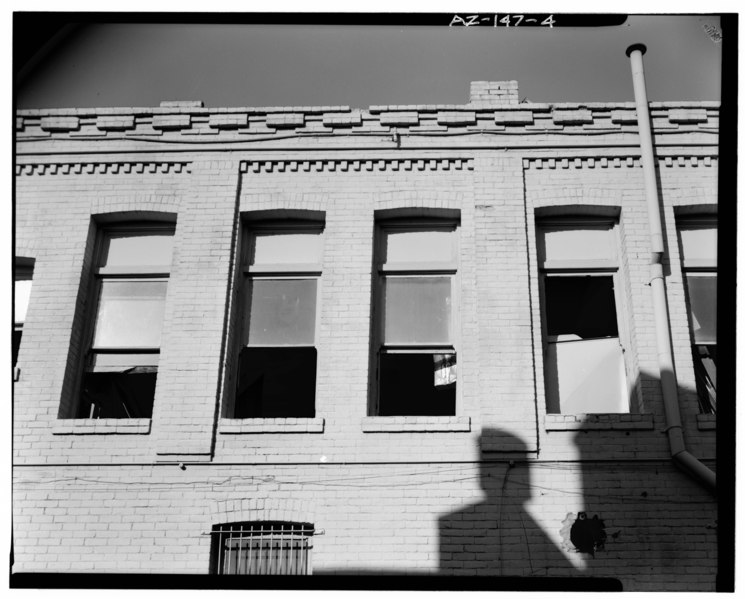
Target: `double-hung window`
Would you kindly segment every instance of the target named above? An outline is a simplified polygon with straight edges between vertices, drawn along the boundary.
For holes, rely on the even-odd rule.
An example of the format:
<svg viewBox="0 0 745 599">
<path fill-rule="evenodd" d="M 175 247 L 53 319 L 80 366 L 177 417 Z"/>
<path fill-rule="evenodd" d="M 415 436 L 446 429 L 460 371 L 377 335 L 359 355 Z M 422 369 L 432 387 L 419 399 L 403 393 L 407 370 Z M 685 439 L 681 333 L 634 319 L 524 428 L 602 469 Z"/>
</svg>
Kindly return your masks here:
<svg viewBox="0 0 745 599">
<path fill-rule="evenodd" d="M 150 418 L 152 414 L 168 279 L 171 265 L 174 229 L 171 225 L 146 224 L 103 229 L 99 238 L 95 271 L 95 310 L 89 349 L 81 385 L 81 393 L 77 414 L 78 418 Z"/>
<path fill-rule="evenodd" d="M 548 413 L 627 413 L 630 403 L 617 313 L 619 284 L 616 233 L 613 223 L 594 220 L 558 220 L 540 222 L 538 229 L 538 250 L 542 292 L 545 378 Z"/>
<path fill-rule="evenodd" d="M 717 345 L 717 226 L 714 218 L 688 219 L 678 222 L 683 271 L 688 301 L 694 370 L 701 413 L 716 413 Z"/>
<path fill-rule="evenodd" d="M 254 522 L 237 522 L 213 526 L 212 573 L 220 575 L 304 575 L 311 574 L 311 555 L 314 526 L 308 523 L 269 521 L 258 521 Z"/>
<path fill-rule="evenodd" d="M 315 343 L 318 304 L 317 300 L 323 249 L 323 224 L 311 221 L 283 221 L 277 224 L 255 224 L 248 230 L 245 238 L 243 295 L 244 301 L 242 334 L 233 418 L 260 418 L 315 417 L 315 405 L 317 353 Z"/>
<path fill-rule="evenodd" d="M 33 261 L 17 259 L 15 264 L 14 275 L 14 324 L 12 342 L 12 362 L 14 366 L 16 364 L 22 336 L 23 327 L 25 320 L 31 291 L 33 271 Z"/>
<path fill-rule="evenodd" d="M 382 221 L 378 222 L 376 257 L 377 282 L 375 291 L 376 327 L 373 348 L 373 359 L 376 374 L 372 413 L 379 416 L 451 416 L 456 414 L 456 338 L 454 322 L 457 314 L 455 307 L 458 246 L 456 223 L 450 220 L 422 219 L 414 221 Z"/>
</svg>

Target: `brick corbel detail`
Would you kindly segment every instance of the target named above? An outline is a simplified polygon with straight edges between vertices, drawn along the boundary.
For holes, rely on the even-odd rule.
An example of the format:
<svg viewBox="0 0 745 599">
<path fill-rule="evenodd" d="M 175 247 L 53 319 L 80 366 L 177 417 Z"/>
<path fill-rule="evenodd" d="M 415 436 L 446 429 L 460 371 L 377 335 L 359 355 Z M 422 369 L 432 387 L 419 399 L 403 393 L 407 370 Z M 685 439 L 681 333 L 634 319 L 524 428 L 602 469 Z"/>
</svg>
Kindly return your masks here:
<svg viewBox="0 0 745 599">
<path fill-rule="evenodd" d="M 53 163 L 17 164 L 15 171 L 16 176 L 27 175 L 68 175 L 91 174 L 99 175 L 106 174 L 144 174 L 148 173 L 177 174 L 190 172 L 190 163 L 186 162 L 118 162 L 114 163 Z"/>
<path fill-rule="evenodd" d="M 576 157 L 554 158 L 526 158 L 523 165 L 527 169 L 557 169 L 616 168 L 625 167 L 632 168 L 641 166 L 640 158 L 633 156 L 624 156 L 622 157 Z M 657 165 L 668 167 L 676 166 L 683 167 L 710 167 L 717 164 L 717 157 L 707 156 L 665 156 L 657 159 Z"/>
<path fill-rule="evenodd" d="M 430 159 L 366 159 L 348 160 L 330 159 L 308 160 L 269 160 L 249 161 L 241 163 L 241 173 L 304 172 L 334 172 L 363 171 L 436 171 L 459 170 L 473 170 L 473 160 L 468 158 L 434 158 Z"/>
</svg>

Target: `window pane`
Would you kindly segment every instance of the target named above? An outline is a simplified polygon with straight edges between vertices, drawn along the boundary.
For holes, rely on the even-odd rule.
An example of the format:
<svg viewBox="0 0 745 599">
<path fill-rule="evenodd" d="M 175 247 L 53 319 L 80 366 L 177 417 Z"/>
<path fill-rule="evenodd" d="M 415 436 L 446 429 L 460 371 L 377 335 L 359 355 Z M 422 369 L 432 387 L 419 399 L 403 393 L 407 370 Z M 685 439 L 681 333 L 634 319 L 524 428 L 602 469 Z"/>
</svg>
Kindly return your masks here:
<svg viewBox="0 0 745 599">
<path fill-rule="evenodd" d="M 384 288 L 383 340 L 385 344 L 449 344 L 451 336 L 450 326 L 451 306 L 451 277 L 388 277 L 383 280 Z"/>
<path fill-rule="evenodd" d="M 717 304 L 717 277 L 713 275 L 706 275 L 688 274 L 687 279 L 688 291 L 691 309 L 691 315 L 693 334 L 695 343 L 716 343 Z"/>
<path fill-rule="evenodd" d="M 246 282 L 251 290 L 247 294 L 249 322 L 247 344 L 252 345 L 313 345 L 315 336 L 315 323 L 317 279 L 250 279 Z"/>
<path fill-rule="evenodd" d="M 167 281 L 126 281 L 102 280 L 93 346 L 97 348 L 116 348 L 139 347 L 155 348 L 160 347 L 161 331 L 164 314 Z"/>
<path fill-rule="evenodd" d="M 700 227 L 680 228 L 681 243 L 684 263 L 689 260 L 704 261 L 714 266 L 717 264 L 717 228 L 713 226 L 709 227 Z"/>
<path fill-rule="evenodd" d="M 322 262 L 321 256 L 322 248 L 322 238 L 319 231 L 296 232 L 292 233 L 264 231 L 254 233 L 252 246 L 248 260 L 249 265 L 272 264 L 317 264 Z"/>
<path fill-rule="evenodd" d="M 604 260 L 615 260 L 615 245 L 613 237 L 612 228 L 556 228 L 546 227 L 541 229 L 539 237 L 539 250 L 541 254 L 540 259 L 553 261 L 558 260 L 587 260 L 591 259 Z"/>
<path fill-rule="evenodd" d="M 385 232 L 383 246 L 383 264 L 392 264 L 406 262 L 454 262 L 454 232 L 446 230 L 433 230 L 401 231 L 391 230 Z"/>
<path fill-rule="evenodd" d="M 14 322 L 17 324 L 21 324 L 25 322 L 32 284 L 32 280 L 15 280 L 14 301 L 14 311 L 15 309 Z"/>
<path fill-rule="evenodd" d="M 618 330 L 612 276 L 557 276 L 545 278 L 545 285 L 547 332 L 549 336 L 564 336 L 583 339 L 612 336 L 618 336 Z"/>
<path fill-rule="evenodd" d="M 157 231 L 159 232 L 130 232 L 112 233 L 105 236 L 102 249 L 101 266 L 125 266 L 129 267 L 146 266 L 167 266 L 171 264 L 173 240 L 173 232 Z"/>
<path fill-rule="evenodd" d="M 273 347 L 267 348 L 256 348 L 246 347 L 240 352 L 238 382 L 234 414 L 234 418 L 273 417 L 315 417 L 316 360 L 316 348 Z"/>
<path fill-rule="evenodd" d="M 547 405 L 549 413 L 577 414 L 584 413 L 629 413 L 629 400 L 626 387 L 626 379 L 622 351 L 618 339 L 611 338 L 548 344 L 546 366 Z"/>
<path fill-rule="evenodd" d="M 380 353 L 379 415 L 384 416 L 414 415 L 425 416 L 440 416 L 455 415 L 455 403 L 456 391 L 455 372 L 456 354 L 406 353 Z"/>
</svg>

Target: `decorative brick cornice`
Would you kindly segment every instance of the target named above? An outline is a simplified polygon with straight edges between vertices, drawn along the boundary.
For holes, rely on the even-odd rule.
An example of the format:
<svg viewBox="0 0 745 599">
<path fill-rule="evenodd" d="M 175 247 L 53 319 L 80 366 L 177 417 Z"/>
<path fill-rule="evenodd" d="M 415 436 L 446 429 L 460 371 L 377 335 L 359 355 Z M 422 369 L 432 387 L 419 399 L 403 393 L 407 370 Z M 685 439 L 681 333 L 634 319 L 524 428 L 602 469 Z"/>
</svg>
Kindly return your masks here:
<svg viewBox="0 0 745 599">
<path fill-rule="evenodd" d="M 641 166 L 641 160 L 638 156 L 592 157 L 583 156 L 579 157 L 547 158 L 524 158 L 524 167 L 531 170 L 542 169 L 569 169 L 618 168 L 623 167 L 632 168 Z M 710 167 L 716 165 L 717 157 L 707 156 L 692 156 L 669 156 L 661 157 L 656 161 L 659 167 L 685 166 L 690 167 Z"/>
<path fill-rule="evenodd" d="M 404 159 L 325 159 L 303 160 L 267 160 L 249 161 L 241 163 L 241 173 L 303 172 L 396 171 L 437 171 L 460 170 L 473 170 L 473 159 L 467 158 L 426 158 Z"/>
<path fill-rule="evenodd" d="M 513 104 L 473 103 L 457 105 L 397 105 L 371 106 L 368 110 L 352 109 L 346 106 L 238 108 L 206 108 L 199 105 L 171 105 L 154 108 L 122 108 L 23 110 L 17 112 L 15 126 L 17 141 L 43 141 L 51 139 L 90 140 L 174 140 L 192 138 L 196 135 L 218 136 L 227 140 L 247 139 L 251 136 L 286 135 L 385 133 L 395 128 L 401 133 L 426 134 L 445 130 L 515 134 L 524 131 L 560 134 L 565 131 L 572 134 L 584 129 L 598 133 L 636 132 L 636 110 L 633 102 L 591 103 L 523 103 Z M 650 104 L 651 119 L 658 129 L 669 133 L 714 132 L 718 129 L 719 102 L 654 102 Z"/>
<path fill-rule="evenodd" d="M 50 163 L 16 164 L 16 175 L 51 175 L 108 174 L 153 174 L 157 173 L 169 174 L 190 172 L 190 163 L 184 162 L 143 162 L 89 163 L 80 162 L 76 163 Z"/>
</svg>

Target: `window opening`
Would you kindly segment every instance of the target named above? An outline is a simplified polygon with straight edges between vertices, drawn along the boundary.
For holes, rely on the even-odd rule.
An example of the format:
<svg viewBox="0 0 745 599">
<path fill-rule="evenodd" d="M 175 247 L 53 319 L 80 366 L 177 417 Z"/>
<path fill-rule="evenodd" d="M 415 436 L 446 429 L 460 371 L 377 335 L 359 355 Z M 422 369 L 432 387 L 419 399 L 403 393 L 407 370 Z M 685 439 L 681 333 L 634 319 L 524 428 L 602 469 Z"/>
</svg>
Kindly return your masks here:
<svg viewBox="0 0 745 599">
<path fill-rule="evenodd" d="M 625 365 L 618 324 L 616 282 L 618 277 L 613 226 L 609 223 L 545 223 L 540 225 L 538 238 L 544 308 L 545 344 L 545 377 L 548 413 L 624 413 L 630 411 Z"/>
<path fill-rule="evenodd" d="M 168 277 L 172 258 L 173 228 L 161 225 L 142 224 L 103 230 L 100 237 L 95 274 L 95 314 L 93 318 L 91 339 L 85 371 L 83 375 L 77 418 L 151 418 L 157 374 Z"/>
<path fill-rule="evenodd" d="M 322 224 L 287 222 L 256 225 L 246 235 L 244 295 L 244 331 L 238 359 L 238 369 L 233 418 L 263 418 L 314 417 L 317 361 L 316 347 L 317 299 L 323 249 Z"/>
<path fill-rule="evenodd" d="M 455 315 L 454 281 L 457 271 L 457 249 L 456 226 L 453 222 L 432 221 L 416 222 L 393 221 L 380 223 L 378 232 L 377 303 L 376 391 L 375 416 L 450 416 L 456 414 L 457 356 L 453 322 Z"/>
<path fill-rule="evenodd" d="M 14 271 L 14 324 L 12 340 L 12 365 L 16 365 L 22 337 L 24 323 L 25 323 L 32 285 L 33 271 L 33 264 L 21 264 L 16 260 Z"/>
<path fill-rule="evenodd" d="M 715 219 L 693 219 L 679 223 L 679 232 L 684 278 L 688 302 L 694 372 L 700 410 L 703 413 L 716 414 L 717 344 L 717 232 Z"/>
</svg>

